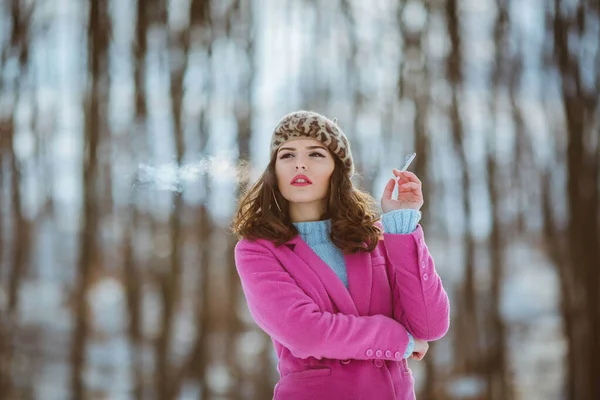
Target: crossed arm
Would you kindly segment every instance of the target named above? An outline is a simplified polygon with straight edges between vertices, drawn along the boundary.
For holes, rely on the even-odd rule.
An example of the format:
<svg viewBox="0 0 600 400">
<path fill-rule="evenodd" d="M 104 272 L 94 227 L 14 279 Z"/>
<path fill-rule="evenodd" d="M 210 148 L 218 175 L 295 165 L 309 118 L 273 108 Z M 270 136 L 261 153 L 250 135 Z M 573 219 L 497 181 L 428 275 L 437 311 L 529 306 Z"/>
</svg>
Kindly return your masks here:
<svg viewBox="0 0 600 400">
<path fill-rule="evenodd" d="M 399 361 L 403 358 L 409 344 L 409 334 L 402 324 L 392 318 L 381 315 L 365 316 L 348 315 L 321 311 L 317 304 L 298 286 L 296 282 L 274 257 L 270 251 L 259 243 L 242 240 L 236 245 L 235 252 L 236 265 L 250 312 L 256 322 L 267 334 L 290 350 L 294 356 L 301 358 L 359 359 L 364 360 L 380 358 Z M 373 349 L 383 349 L 378 355 Z"/>
</svg>

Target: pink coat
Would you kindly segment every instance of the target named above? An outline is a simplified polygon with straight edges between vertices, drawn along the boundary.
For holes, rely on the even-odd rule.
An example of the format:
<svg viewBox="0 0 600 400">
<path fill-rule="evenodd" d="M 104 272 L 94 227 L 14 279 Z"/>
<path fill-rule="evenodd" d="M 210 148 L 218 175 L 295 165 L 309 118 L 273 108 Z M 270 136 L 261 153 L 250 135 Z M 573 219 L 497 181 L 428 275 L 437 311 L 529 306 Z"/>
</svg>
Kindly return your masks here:
<svg viewBox="0 0 600 400">
<path fill-rule="evenodd" d="M 235 247 L 236 265 L 250 312 L 256 322 L 272 339 L 278 358 L 279 381 L 275 387 L 274 400 L 390 399 L 414 399 L 414 380 L 403 356 L 409 342 L 407 330 L 417 339 L 432 341 L 443 337 L 449 328 L 449 301 L 424 240 L 423 229 L 419 224 L 412 234 L 386 234 L 373 252 L 345 255 L 349 288 L 347 289 L 331 268 L 298 236 L 278 247 L 268 240 L 241 240 Z"/>
</svg>

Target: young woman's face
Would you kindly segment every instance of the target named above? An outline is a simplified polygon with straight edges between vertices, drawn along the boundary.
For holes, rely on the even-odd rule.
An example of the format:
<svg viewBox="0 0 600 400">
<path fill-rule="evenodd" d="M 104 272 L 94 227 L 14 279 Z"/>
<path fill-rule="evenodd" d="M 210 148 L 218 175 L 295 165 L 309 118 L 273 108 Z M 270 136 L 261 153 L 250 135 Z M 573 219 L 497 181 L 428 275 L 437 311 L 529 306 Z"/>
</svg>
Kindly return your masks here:
<svg viewBox="0 0 600 400">
<path fill-rule="evenodd" d="M 293 220 L 311 220 L 325 210 L 330 180 L 335 167 L 334 157 L 321 142 L 313 139 L 298 139 L 284 143 L 278 150 L 276 157 L 275 170 L 277 178 L 278 187 L 282 195 L 290 204 L 290 215 Z M 303 174 L 303 178 L 298 176 Z"/>
</svg>

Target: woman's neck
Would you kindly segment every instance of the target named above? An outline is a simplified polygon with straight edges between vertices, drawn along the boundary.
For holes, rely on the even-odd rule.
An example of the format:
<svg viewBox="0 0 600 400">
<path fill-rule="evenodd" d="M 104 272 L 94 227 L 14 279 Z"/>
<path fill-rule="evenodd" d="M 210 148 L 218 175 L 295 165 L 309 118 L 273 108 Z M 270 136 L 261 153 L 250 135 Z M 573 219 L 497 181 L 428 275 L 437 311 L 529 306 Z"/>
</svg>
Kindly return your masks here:
<svg viewBox="0 0 600 400">
<path fill-rule="evenodd" d="M 318 221 L 323 219 L 322 216 L 325 210 L 325 202 L 323 201 L 318 204 L 312 203 L 291 203 L 289 206 L 289 215 L 292 222 L 305 222 Z"/>
</svg>

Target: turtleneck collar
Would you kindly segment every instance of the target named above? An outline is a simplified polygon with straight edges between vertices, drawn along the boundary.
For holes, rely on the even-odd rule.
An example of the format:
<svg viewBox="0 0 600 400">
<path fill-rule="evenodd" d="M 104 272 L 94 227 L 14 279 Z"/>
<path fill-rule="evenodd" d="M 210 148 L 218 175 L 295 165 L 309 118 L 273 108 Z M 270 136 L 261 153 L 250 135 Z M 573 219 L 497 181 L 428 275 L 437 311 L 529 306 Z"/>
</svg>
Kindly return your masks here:
<svg viewBox="0 0 600 400">
<path fill-rule="evenodd" d="M 305 242 L 310 246 L 322 244 L 332 242 L 329 235 L 331 230 L 331 222 L 330 218 L 325 220 L 318 221 L 296 222 L 293 223 L 298 230 L 300 235 Z"/>
</svg>

